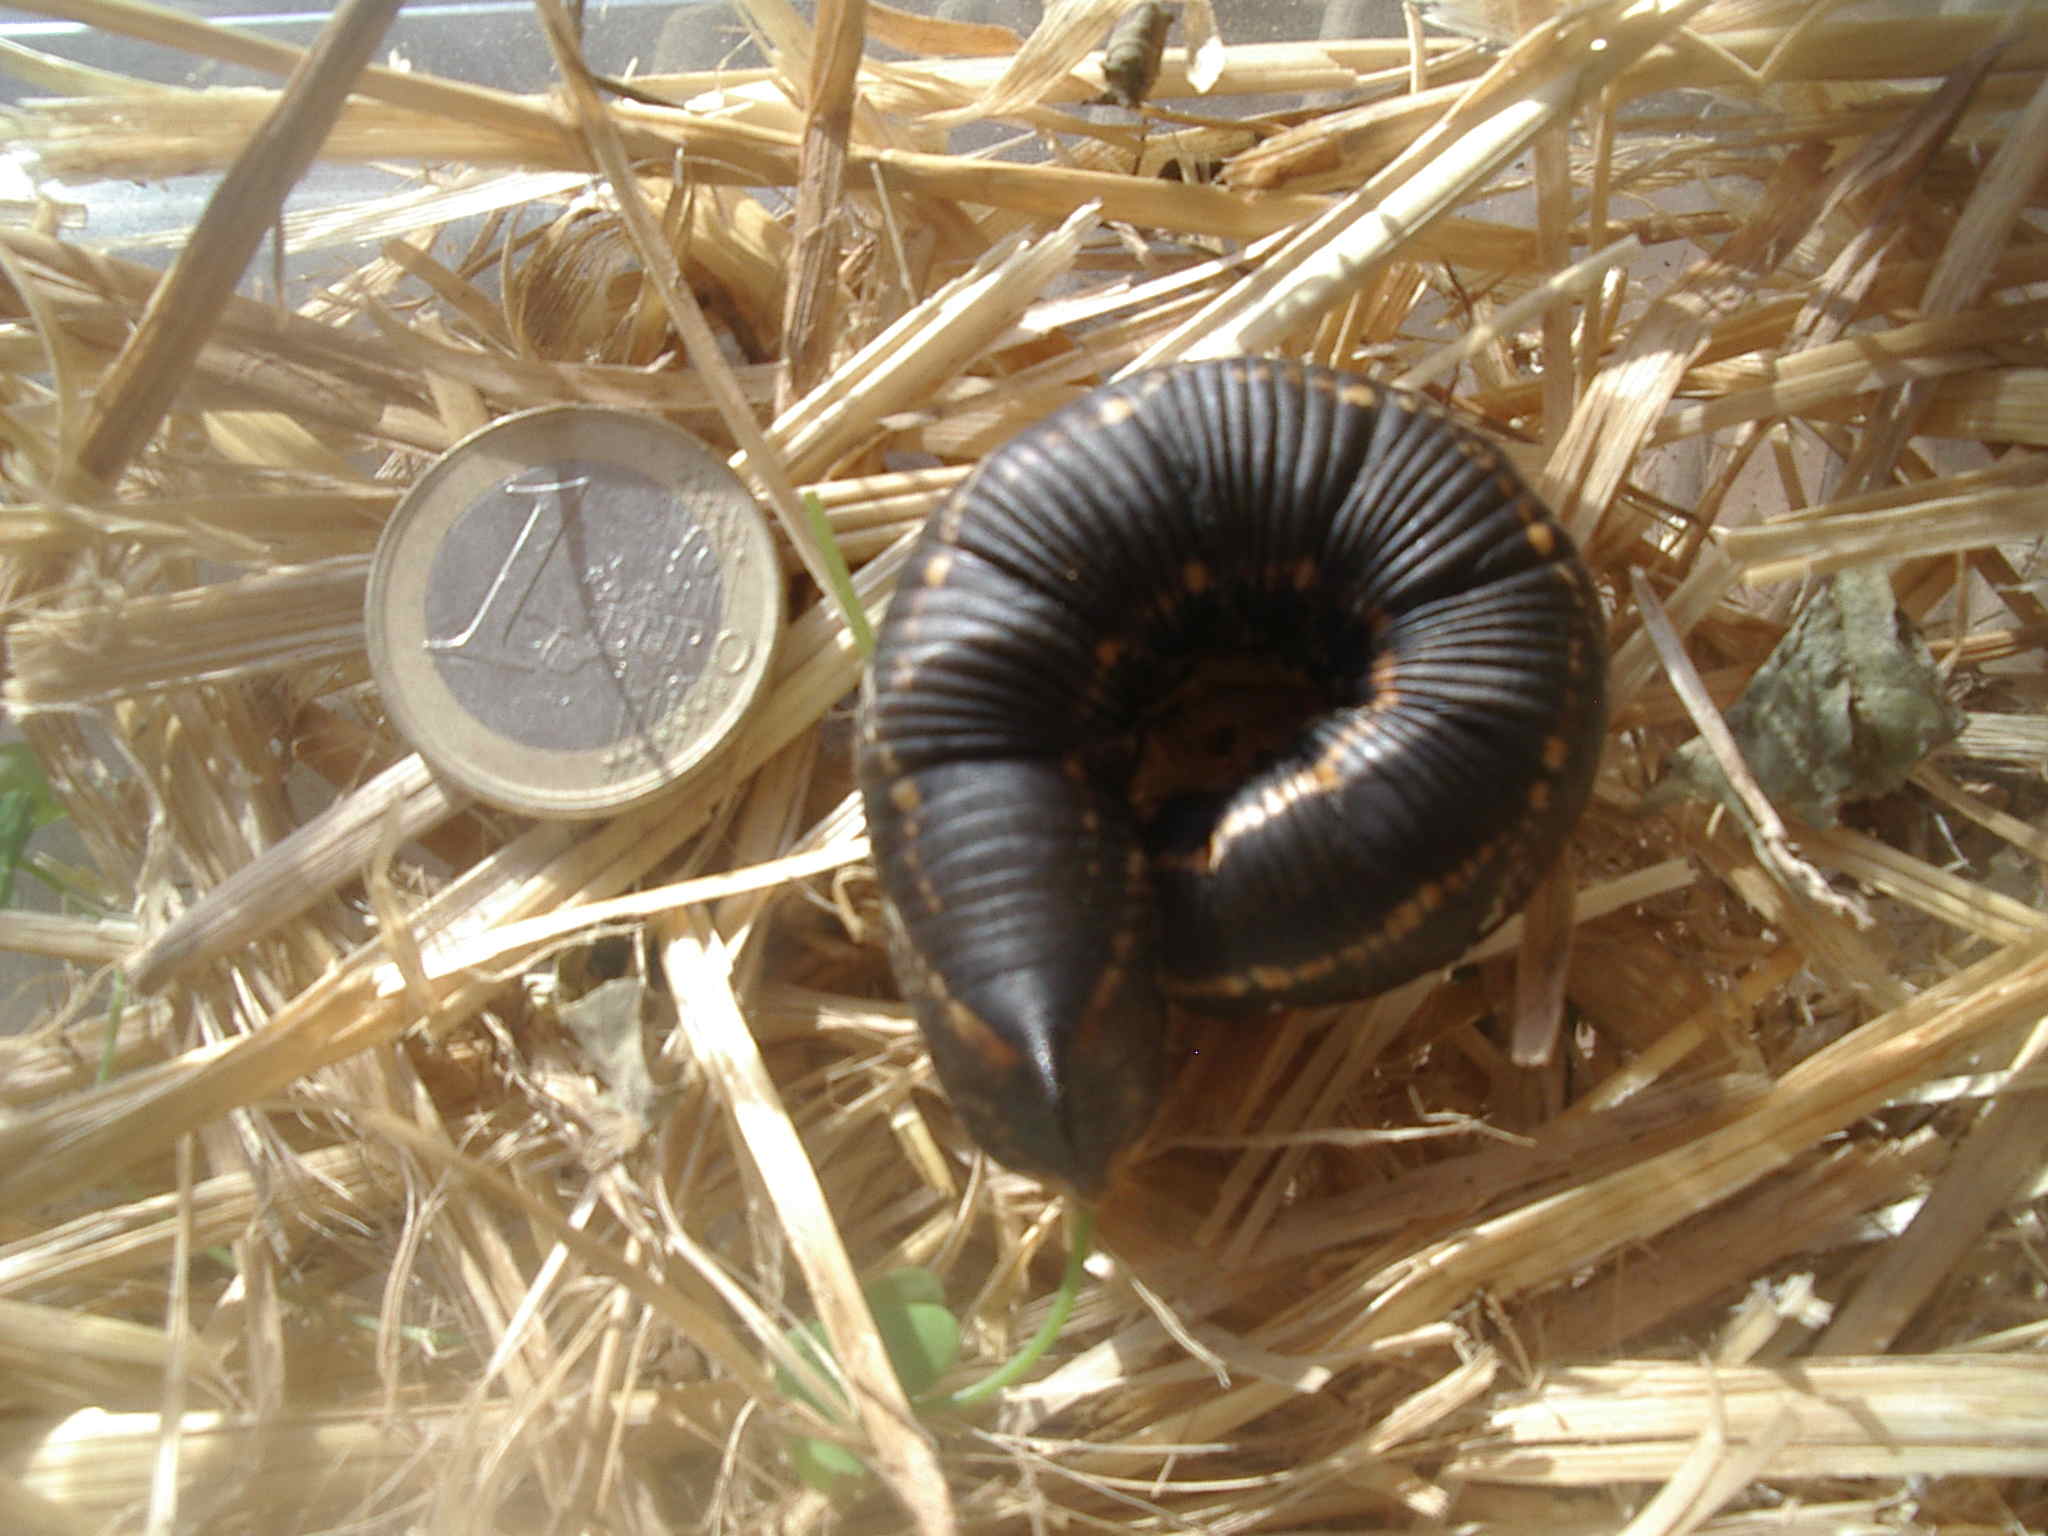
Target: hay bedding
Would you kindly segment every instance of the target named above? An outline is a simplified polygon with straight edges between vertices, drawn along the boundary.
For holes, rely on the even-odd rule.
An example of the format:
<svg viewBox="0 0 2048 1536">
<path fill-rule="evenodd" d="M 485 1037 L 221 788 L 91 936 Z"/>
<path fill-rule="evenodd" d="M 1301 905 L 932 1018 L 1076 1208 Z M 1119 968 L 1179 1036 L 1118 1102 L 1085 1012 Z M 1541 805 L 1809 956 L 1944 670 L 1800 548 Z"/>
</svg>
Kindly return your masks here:
<svg viewBox="0 0 2048 1536">
<path fill-rule="evenodd" d="M 429 165 L 417 190 L 286 235 L 380 240 L 380 254 L 285 311 L 226 290 L 310 144 L 269 144 L 267 192 L 206 229 L 187 302 L 143 317 L 155 278 L 23 210 L 4 230 L 7 701 L 85 846 L 96 909 L 0 917 L 0 938 L 69 965 L 67 994 L 0 1056 L 1 1496 L 13 1530 L 1294 1530 L 2006 1532 L 2048 1524 L 2039 1090 L 2048 1006 L 2039 555 L 2048 380 L 2039 351 L 2048 20 L 2039 10 L 1904 20 L 1766 0 L 1582 7 L 1500 50 L 1449 40 L 1169 49 L 1157 94 L 1188 110 L 1153 122 L 1090 106 L 1113 4 L 1064 5 L 1027 41 L 879 10 L 825 3 L 815 25 L 764 0 L 744 7 L 775 64 L 606 90 L 574 69 L 540 98 L 330 61 L 289 93 L 335 158 Z M 901 541 L 983 450 L 1093 381 L 1139 361 L 1274 348 L 1428 386 L 1495 425 L 1562 509 L 1614 601 L 1613 743 L 1574 857 L 1567 1032 L 1546 1066 L 1511 1063 L 1517 939 L 1373 1003 L 1251 1027 L 1187 1022 L 1189 1059 L 1150 1148 L 1100 1214 L 1105 1249 L 1049 1364 L 991 1408 L 918 1420 L 888 1368 L 858 1285 L 909 1263 L 940 1275 L 973 1366 L 1001 1359 L 1044 1317 L 1064 1247 L 1058 1202 L 969 1156 L 887 982 L 844 749 L 857 658 L 795 498 L 815 490 L 868 604 L 883 600 Z M 362 658 L 365 559 L 400 490 L 442 446 L 511 408 L 570 398 L 652 409 L 738 451 L 784 527 L 797 606 L 771 686 L 712 783 L 604 824 L 563 827 L 457 808 L 385 727 Z M 1925 636 L 1962 734 L 1830 828 L 1645 796 L 1702 712 L 1731 705 L 1832 571 L 1871 561 Z M 174 92 L 54 67 L 18 128 L 52 177 L 152 177 L 227 166 L 278 102 L 270 91 Z M 99 2 L 63 14 L 281 76 L 294 53 L 142 6 Z M 821 1318 L 860 1408 L 835 1428 L 776 1385 L 793 1324 Z M 859 1446 L 878 1479 L 830 1498 L 795 1479 L 785 1452 L 805 1434 Z M 955 153 L 948 130 L 991 122 L 1032 142 L 1030 156 Z M 1521 965 L 1554 978 L 1563 908 L 1548 903 Z"/>
</svg>

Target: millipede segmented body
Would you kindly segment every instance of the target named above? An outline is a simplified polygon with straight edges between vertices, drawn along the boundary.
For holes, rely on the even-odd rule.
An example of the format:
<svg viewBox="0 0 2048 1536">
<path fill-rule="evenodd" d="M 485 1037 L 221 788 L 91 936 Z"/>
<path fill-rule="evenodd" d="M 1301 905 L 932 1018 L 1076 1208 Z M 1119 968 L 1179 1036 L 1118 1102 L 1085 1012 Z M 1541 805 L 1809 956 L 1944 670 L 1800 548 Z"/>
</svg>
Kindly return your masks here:
<svg viewBox="0 0 2048 1536">
<path fill-rule="evenodd" d="M 1366 996 L 1448 963 L 1520 907 L 1563 846 L 1587 799 L 1603 730 L 1604 631 L 1597 596 L 1567 537 L 1494 447 L 1424 399 L 1305 364 L 1238 359 L 1145 372 L 1083 397 L 995 451 L 921 535 L 881 629 L 864 702 L 859 769 L 898 969 L 948 1093 L 976 1140 L 1004 1163 L 1094 1193 L 1155 1108 L 1166 1076 L 1166 999 L 1213 1013 Z"/>
</svg>

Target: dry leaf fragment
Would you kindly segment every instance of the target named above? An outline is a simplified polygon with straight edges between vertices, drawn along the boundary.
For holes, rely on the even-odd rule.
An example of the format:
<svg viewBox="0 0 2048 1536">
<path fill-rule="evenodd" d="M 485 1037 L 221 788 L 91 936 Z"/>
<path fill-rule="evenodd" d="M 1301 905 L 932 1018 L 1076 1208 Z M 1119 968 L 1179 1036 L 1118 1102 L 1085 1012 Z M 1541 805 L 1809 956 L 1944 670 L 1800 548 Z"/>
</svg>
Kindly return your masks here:
<svg viewBox="0 0 2048 1536">
<path fill-rule="evenodd" d="M 1113 27 L 1105 44 L 1102 67 L 1109 99 L 1127 108 L 1137 109 L 1150 93 L 1158 77 L 1167 34 L 1172 24 L 1172 13 L 1163 0 L 1140 0 Z"/>
<path fill-rule="evenodd" d="M 1840 573 L 1819 590 L 1727 714 L 1727 721 L 1757 779 L 1775 804 L 1817 828 L 1832 826 L 1843 802 L 1874 797 L 1898 788 L 1927 752 L 1956 738 L 1962 727 L 1962 714 L 1946 694 L 1926 643 L 1896 605 L 1884 573 L 1870 566 Z M 1727 789 L 1724 777 L 1700 739 L 1681 747 L 1652 800 L 1667 800 L 1688 792 L 1703 798 L 1723 798 Z"/>
</svg>

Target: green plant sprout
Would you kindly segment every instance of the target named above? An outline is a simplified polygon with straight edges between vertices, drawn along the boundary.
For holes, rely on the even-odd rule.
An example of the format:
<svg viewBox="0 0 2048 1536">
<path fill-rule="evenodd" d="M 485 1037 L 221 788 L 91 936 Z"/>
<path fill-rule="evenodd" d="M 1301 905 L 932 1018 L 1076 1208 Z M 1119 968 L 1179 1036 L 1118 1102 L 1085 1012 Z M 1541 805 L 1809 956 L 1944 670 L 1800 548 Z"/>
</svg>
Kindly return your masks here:
<svg viewBox="0 0 2048 1536">
<path fill-rule="evenodd" d="M 821 500 L 815 492 L 805 492 L 802 499 L 807 524 L 820 552 L 831 586 L 831 594 L 842 611 L 859 652 L 864 658 L 872 656 L 875 643 L 874 633 L 863 604 L 853 586 L 849 568 L 831 527 Z"/>
<path fill-rule="evenodd" d="M 892 1270 L 863 1286 L 863 1293 L 897 1377 L 920 1414 L 958 1411 L 987 1400 L 1021 1379 L 1043 1358 L 1067 1323 L 1078 1295 L 1092 1243 L 1093 1211 L 1078 1209 L 1064 1272 L 1047 1318 L 1030 1340 L 1004 1364 L 971 1384 L 946 1394 L 935 1392 L 936 1383 L 957 1361 L 960 1345 L 960 1323 L 945 1303 L 940 1277 L 921 1266 Z M 836 1441 L 800 1435 L 789 1446 L 793 1468 L 806 1484 L 835 1497 L 855 1493 L 869 1478 L 868 1468 L 856 1453 Z M 837 1384 L 833 1358 L 822 1325 L 814 1318 L 787 1331 L 789 1345 L 836 1388 L 831 1402 L 823 1402 L 786 1368 L 775 1373 L 778 1389 L 837 1423 L 848 1423 L 850 1404 Z"/>
<path fill-rule="evenodd" d="M 1062 1331 L 1076 1301 L 1092 1242 L 1093 1210 L 1084 1206 L 1077 1210 L 1065 1269 L 1050 1311 L 1037 1333 L 1005 1364 L 980 1380 L 940 1399 L 945 1407 L 960 1409 L 983 1401 L 1018 1381 L 1036 1365 Z"/>
<path fill-rule="evenodd" d="M 66 817 L 67 811 L 52 790 L 35 752 L 24 742 L 0 744 L 0 909 L 13 904 L 17 876 L 24 871 L 48 887 L 65 905 L 81 907 L 97 918 L 106 915 L 108 907 L 90 888 L 90 876 L 44 854 L 28 852 L 28 844 L 37 831 Z M 117 1053 L 119 1027 L 126 1005 L 125 978 L 117 968 L 111 974 L 109 1013 L 95 1080 L 103 1082 L 111 1078 Z"/>
<path fill-rule="evenodd" d="M 32 749 L 21 743 L 0 744 L 0 908 L 12 903 L 16 874 L 26 871 L 60 897 L 98 917 L 108 913 L 106 902 L 92 890 L 92 876 L 44 854 L 28 853 L 27 846 L 34 833 L 69 814 L 55 796 Z"/>
</svg>

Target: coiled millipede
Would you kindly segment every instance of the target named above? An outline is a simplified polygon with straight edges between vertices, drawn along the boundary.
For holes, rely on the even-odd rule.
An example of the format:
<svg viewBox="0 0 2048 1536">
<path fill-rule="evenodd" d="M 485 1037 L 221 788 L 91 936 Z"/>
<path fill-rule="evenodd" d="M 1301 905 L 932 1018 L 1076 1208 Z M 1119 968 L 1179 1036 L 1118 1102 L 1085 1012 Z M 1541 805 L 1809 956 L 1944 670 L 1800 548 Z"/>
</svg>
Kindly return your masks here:
<svg viewBox="0 0 2048 1536">
<path fill-rule="evenodd" d="M 1604 629 L 1596 593 L 1569 540 L 1495 447 L 1425 399 L 1306 364 L 1240 359 L 1144 372 L 1078 399 L 994 452 L 920 536 L 880 633 L 864 699 L 859 768 L 897 967 L 948 1095 L 980 1145 L 1006 1164 L 1094 1194 L 1157 1106 L 1167 1070 L 1166 1000 L 1213 1013 L 1366 996 L 1448 963 L 1520 907 L 1560 851 L 1586 802 L 1603 732 Z"/>
</svg>

